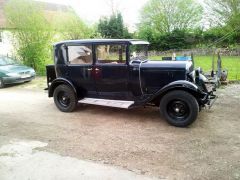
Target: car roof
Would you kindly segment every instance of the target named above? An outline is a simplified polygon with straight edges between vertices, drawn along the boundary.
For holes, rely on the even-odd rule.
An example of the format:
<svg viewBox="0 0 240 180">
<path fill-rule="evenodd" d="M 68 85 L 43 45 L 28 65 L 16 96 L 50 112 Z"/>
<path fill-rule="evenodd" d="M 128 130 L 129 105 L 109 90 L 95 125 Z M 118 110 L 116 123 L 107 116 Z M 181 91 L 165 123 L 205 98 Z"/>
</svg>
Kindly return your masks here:
<svg viewBox="0 0 240 180">
<path fill-rule="evenodd" d="M 78 40 L 68 40 L 55 43 L 54 46 L 62 45 L 63 44 L 70 45 L 87 44 L 99 44 L 104 43 L 102 44 L 109 43 L 121 43 L 134 45 L 137 44 L 143 44 L 147 45 L 151 44 L 147 41 L 136 39 L 82 39 Z"/>
</svg>

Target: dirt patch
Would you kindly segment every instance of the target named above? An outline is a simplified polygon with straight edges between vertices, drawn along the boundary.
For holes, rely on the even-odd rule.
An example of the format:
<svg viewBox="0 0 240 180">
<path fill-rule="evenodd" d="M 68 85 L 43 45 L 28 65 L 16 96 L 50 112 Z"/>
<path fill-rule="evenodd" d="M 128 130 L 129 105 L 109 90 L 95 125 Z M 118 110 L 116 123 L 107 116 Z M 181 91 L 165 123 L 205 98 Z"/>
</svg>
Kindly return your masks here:
<svg viewBox="0 0 240 180">
<path fill-rule="evenodd" d="M 205 110 L 201 112 L 196 122 L 188 128 L 178 128 L 168 125 L 160 116 L 157 108 L 142 108 L 127 110 L 87 105 L 83 106 L 79 105 L 77 111 L 72 113 L 63 113 L 56 109 L 52 99 L 48 98 L 46 93 L 42 90 L 26 88 L 12 87 L 0 90 L 0 117 L 1 121 L 0 126 L 0 145 L 5 144 L 13 139 L 22 139 L 42 141 L 49 144 L 44 150 L 84 160 L 89 160 L 105 164 L 117 166 L 127 169 L 134 172 L 152 177 L 167 179 L 240 179 L 240 136 L 239 132 L 240 126 L 240 114 L 239 110 L 240 104 L 240 84 L 225 87 L 218 90 L 219 99 L 216 102 L 211 110 Z"/>
</svg>

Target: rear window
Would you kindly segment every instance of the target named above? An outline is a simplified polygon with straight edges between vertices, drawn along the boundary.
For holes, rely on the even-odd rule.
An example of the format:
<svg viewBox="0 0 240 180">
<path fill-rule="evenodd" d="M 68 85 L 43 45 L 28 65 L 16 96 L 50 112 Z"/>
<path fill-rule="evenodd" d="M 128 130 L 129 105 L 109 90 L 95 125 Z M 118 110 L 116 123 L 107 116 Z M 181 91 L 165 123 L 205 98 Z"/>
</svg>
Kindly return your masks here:
<svg viewBox="0 0 240 180">
<path fill-rule="evenodd" d="M 92 47 L 90 46 L 86 46 L 82 45 L 84 46 L 68 46 L 68 54 L 69 64 L 92 64 L 93 60 L 92 51 Z"/>
</svg>

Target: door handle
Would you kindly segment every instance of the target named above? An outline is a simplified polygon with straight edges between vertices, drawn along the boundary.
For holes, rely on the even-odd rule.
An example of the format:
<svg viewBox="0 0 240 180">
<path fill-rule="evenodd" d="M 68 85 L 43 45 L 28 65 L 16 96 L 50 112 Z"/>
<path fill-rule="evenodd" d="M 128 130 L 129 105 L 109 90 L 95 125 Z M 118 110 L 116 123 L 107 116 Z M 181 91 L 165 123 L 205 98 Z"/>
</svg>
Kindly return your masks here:
<svg viewBox="0 0 240 180">
<path fill-rule="evenodd" d="M 92 68 L 89 68 L 86 70 L 91 71 L 92 71 Z"/>
<path fill-rule="evenodd" d="M 95 71 L 99 71 L 101 69 L 95 68 Z"/>
</svg>

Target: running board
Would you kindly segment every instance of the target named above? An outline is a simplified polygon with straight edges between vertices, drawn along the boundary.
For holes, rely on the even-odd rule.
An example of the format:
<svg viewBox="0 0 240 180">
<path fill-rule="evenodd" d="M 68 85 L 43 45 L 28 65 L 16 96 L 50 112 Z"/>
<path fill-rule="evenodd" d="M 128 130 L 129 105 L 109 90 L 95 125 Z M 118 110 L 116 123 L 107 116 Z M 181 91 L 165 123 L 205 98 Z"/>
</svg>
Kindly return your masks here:
<svg viewBox="0 0 240 180">
<path fill-rule="evenodd" d="M 84 98 L 84 99 L 77 101 L 80 103 L 88 104 L 99 105 L 104 106 L 115 107 L 127 109 L 133 104 L 134 104 L 134 101 L 130 101 L 114 100 L 105 99 L 89 98 Z"/>
</svg>

